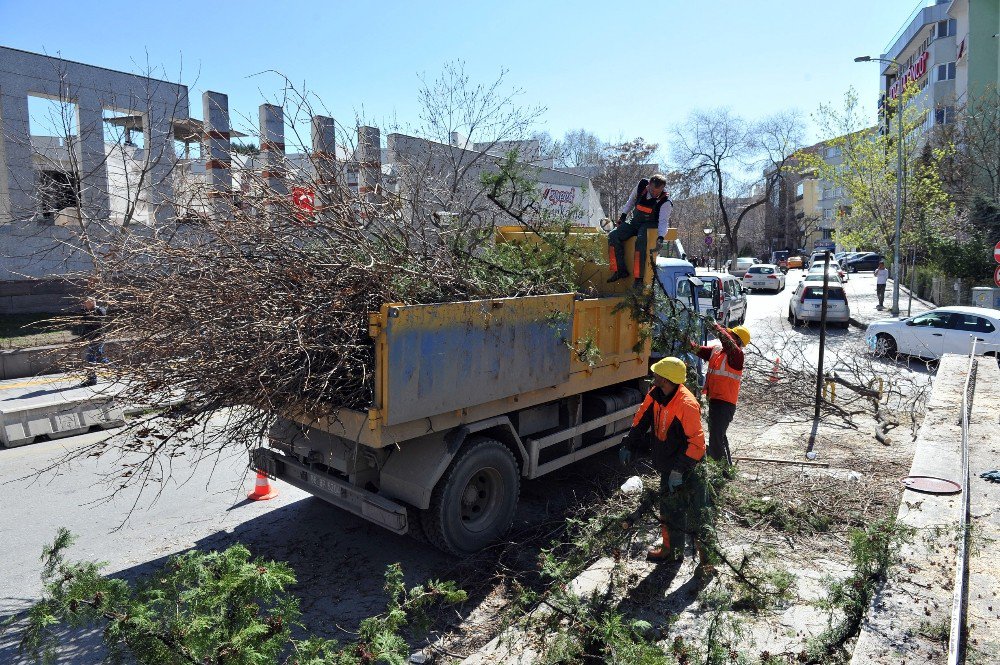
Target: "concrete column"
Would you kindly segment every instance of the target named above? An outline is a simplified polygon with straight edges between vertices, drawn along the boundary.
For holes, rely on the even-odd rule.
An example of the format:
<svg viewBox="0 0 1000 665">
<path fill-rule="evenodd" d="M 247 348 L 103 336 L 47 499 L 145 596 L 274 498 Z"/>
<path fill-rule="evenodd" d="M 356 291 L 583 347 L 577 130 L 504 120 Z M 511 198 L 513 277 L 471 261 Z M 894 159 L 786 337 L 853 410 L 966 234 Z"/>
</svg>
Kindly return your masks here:
<svg viewBox="0 0 1000 665">
<path fill-rule="evenodd" d="M 81 185 L 81 197 L 84 219 L 104 223 L 108 221 L 110 213 L 110 202 L 106 163 L 107 159 L 104 140 L 103 106 L 96 94 L 81 94 L 77 102 L 78 116 L 78 132 Z"/>
<path fill-rule="evenodd" d="M 358 179 L 358 191 L 359 195 L 371 200 L 377 186 L 381 179 L 381 163 L 380 132 L 378 128 L 361 125 L 358 129 L 358 143 L 356 152 L 359 172 Z"/>
<path fill-rule="evenodd" d="M 336 129 L 334 119 L 326 116 L 313 116 L 311 123 L 312 154 L 313 164 L 316 170 L 316 183 L 319 189 L 316 193 L 315 207 L 318 211 L 335 202 L 336 188 L 338 177 L 336 154 Z"/>
<path fill-rule="evenodd" d="M 265 189 L 264 196 L 268 198 L 287 195 L 284 165 L 285 147 L 283 110 L 281 106 L 269 104 L 261 104 L 259 108 L 260 157 L 262 164 L 262 178 Z"/>
<path fill-rule="evenodd" d="M 206 176 L 209 196 L 218 199 L 229 200 L 232 195 L 231 151 L 230 136 L 230 120 L 227 95 L 211 91 L 203 93 L 203 113 L 205 134 L 203 148 L 203 157 L 206 161 Z M 216 211 L 221 211 L 227 206 L 216 206 Z"/>
<path fill-rule="evenodd" d="M 336 154 L 336 132 L 334 119 L 326 116 L 312 116 L 311 133 L 314 162 L 317 170 L 317 181 L 321 183 L 333 183 L 337 181 Z"/>
<path fill-rule="evenodd" d="M 29 113 L 27 96 L 21 91 L 8 88 L 0 89 L 0 167 L 5 167 L 0 174 L 0 226 L 29 218 L 37 211 L 35 196 L 37 185 L 37 175 L 34 169 L 29 138 Z"/>
<path fill-rule="evenodd" d="M 173 178 L 177 163 L 177 157 L 174 148 L 171 118 L 166 108 L 152 108 L 146 117 L 143 130 L 149 173 L 149 187 L 146 196 L 149 207 L 150 223 L 161 225 L 169 223 L 177 215 L 172 203 L 174 199 Z"/>
</svg>

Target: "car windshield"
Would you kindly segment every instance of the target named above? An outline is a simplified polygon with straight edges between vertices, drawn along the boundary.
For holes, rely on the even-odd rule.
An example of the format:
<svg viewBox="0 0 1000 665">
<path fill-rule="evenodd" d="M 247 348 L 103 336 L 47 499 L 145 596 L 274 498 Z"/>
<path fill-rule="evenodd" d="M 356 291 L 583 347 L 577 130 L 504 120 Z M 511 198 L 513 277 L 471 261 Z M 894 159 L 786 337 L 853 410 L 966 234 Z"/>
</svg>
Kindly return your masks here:
<svg viewBox="0 0 1000 665">
<path fill-rule="evenodd" d="M 822 286 L 810 286 L 805 289 L 804 295 L 805 299 L 822 299 L 823 295 L 823 290 Z M 846 298 L 844 290 L 840 288 L 828 288 L 828 301 L 845 301 Z"/>
<path fill-rule="evenodd" d="M 752 274 L 766 274 L 764 275 L 773 274 L 776 270 L 772 267 L 766 266 L 754 266 L 749 268 L 748 272 Z"/>
</svg>

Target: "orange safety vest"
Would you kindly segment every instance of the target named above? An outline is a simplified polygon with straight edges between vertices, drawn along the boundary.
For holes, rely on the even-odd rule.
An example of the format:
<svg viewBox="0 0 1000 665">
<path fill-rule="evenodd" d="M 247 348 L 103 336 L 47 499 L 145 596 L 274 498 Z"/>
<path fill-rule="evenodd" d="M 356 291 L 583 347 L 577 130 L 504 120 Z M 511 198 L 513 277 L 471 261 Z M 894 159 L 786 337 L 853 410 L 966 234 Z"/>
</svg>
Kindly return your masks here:
<svg viewBox="0 0 1000 665">
<path fill-rule="evenodd" d="M 652 410 L 651 429 L 654 438 L 653 455 L 654 466 L 661 470 L 669 470 L 675 466 L 677 458 L 681 456 L 689 458 L 691 464 L 701 460 L 705 453 L 705 435 L 702 427 L 700 405 L 698 401 L 685 386 L 681 385 L 667 403 L 660 402 L 653 394 L 663 394 L 656 388 L 650 390 L 634 417 L 629 436 L 633 435 L 647 414 Z"/>
<path fill-rule="evenodd" d="M 720 346 L 714 349 L 709 361 L 706 376 L 706 390 L 709 400 L 719 400 L 737 404 L 742 375 L 742 371 L 733 370 L 728 366 L 726 352 L 724 348 Z"/>
</svg>

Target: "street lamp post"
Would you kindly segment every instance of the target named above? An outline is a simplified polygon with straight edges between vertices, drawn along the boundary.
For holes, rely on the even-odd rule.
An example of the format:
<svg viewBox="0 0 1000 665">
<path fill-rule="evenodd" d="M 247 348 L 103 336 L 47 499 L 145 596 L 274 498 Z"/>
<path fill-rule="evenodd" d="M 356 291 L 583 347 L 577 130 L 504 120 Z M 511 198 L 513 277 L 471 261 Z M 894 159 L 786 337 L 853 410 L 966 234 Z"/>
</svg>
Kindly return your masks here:
<svg viewBox="0 0 1000 665">
<path fill-rule="evenodd" d="M 899 93 L 897 107 L 897 124 L 898 128 L 897 149 L 897 171 L 895 225 L 893 253 L 893 271 L 894 283 L 891 313 L 893 317 L 898 317 L 900 312 L 899 304 L 900 282 L 900 251 L 902 211 L 902 190 L 903 168 L 902 154 L 903 146 L 903 101 L 902 92 Z M 902 75 L 902 65 L 894 59 L 876 58 L 869 56 L 860 56 L 855 58 L 855 62 L 867 62 L 876 61 L 894 64 L 896 66 L 897 76 Z"/>
<path fill-rule="evenodd" d="M 712 235 L 714 232 L 714 228 L 708 227 L 704 227 L 703 232 L 705 235 L 705 243 L 708 250 L 707 255 L 711 255 L 713 247 L 712 246 Z M 707 256 L 706 256 L 706 268 L 708 264 Z"/>
</svg>

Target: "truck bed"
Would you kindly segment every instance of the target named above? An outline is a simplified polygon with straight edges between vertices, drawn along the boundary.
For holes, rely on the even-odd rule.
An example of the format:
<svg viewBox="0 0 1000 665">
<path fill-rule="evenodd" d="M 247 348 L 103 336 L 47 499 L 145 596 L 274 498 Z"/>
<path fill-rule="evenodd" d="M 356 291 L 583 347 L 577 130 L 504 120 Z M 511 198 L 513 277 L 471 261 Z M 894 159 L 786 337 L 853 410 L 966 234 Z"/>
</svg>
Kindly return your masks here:
<svg viewBox="0 0 1000 665">
<path fill-rule="evenodd" d="M 639 326 L 625 308 L 616 312 L 632 282 L 631 278 L 607 285 L 608 267 L 590 263 L 579 266 L 583 288 L 597 297 L 586 297 L 575 293 L 417 305 L 387 304 L 370 314 L 369 333 L 375 344 L 374 401 L 367 411 L 341 409 L 330 416 L 315 417 L 307 413 L 282 414 L 291 420 L 377 449 L 424 435 L 642 377 L 648 372 L 649 342 L 639 345 Z M 585 346 L 598 349 L 598 355 L 584 359 L 579 352 Z M 652 270 L 646 270 L 646 284 L 650 283 Z"/>
</svg>

